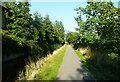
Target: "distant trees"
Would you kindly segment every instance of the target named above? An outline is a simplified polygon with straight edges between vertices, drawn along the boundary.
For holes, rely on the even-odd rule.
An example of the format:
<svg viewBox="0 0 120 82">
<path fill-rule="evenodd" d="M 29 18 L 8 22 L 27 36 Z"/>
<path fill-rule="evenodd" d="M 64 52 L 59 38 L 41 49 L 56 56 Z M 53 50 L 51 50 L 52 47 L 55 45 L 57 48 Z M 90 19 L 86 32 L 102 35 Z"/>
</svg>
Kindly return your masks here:
<svg viewBox="0 0 120 82">
<path fill-rule="evenodd" d="M 4 2 L 4 4 L 9 11 L 10 12 L 6 11 L 5 10 L 5 14 L 7 21 L 6 20 L 7 24 L 6 27 L 2 27 L 3 45 L 3 54 L 17 53 L 18 51 L 21 52 L 25 53 L 25 55 L 29 55 L 34 56 L 32 55 L 44 56 L 48 53 L 50 53 L 61 45 L 65 44 L 64 43 L 64 27 L 62 23 L 63 22 L 58 22 L 58 25 L 52 23 L 50 19 L 49 20 L 49 15 L 47 15 L 44 17 L 43 17 L 37 12 L 36 12 L 32 15 L 29 13 L 30 9 L 29 10 L 30 3 L 28 2 L 22 2 L 16 1 L 14 2 Z M 17 52 L 16 50 L 17 48 Z"/>
<path fill-rule="evenodd" d="M 77 39 L 77 34 L 79 33 L 73 32 L 68 32 L 66 37 L 66 41 L 70 44 L 74 43 Z"/>
<path fill-rule="evenodd" d="M 60 36 L 59 39 L 60 42 L 58 42 L 64 44 L 64 39 L 65 35 L 64 26 L 62 22 L 61 21 L 57 21 L 57 19 L 54 24 L 54 28 L 55 26 L 57 30 L 57 36 Z"/>
</svg>

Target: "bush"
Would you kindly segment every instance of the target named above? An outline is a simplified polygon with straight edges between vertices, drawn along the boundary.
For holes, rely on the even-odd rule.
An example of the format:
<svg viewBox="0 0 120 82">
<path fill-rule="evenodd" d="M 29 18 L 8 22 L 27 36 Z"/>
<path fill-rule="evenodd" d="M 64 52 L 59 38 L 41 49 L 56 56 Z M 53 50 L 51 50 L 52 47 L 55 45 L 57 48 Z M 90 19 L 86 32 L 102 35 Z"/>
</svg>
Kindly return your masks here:
<svg viewBox="0 0 120 82">
<path fill-rule="evenodd" d="M 8 54 L 19 53 L 23 53 L 23 46 L 25 45 L 23 45 L 25 41 L 25 39 L 18 37 L 14 36 L 16 35 L 11 34 L 7 31 L 2 30 L 2 50 L 3 48 L 2 52 L 4 55 L 3 56 Z"/>
</svg>

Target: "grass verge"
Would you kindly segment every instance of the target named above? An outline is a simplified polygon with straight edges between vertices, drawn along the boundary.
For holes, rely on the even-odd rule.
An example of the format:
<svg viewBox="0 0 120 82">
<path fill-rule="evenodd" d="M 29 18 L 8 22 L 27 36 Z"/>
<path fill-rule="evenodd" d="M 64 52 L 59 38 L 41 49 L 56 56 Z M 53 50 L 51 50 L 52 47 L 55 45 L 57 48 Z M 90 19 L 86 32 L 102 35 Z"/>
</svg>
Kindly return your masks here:
<svg viewBox="0 0 120 82">
<path fill-rule="evenodd" d="M 97 65 L 93 62 L 95 61 L 92 61 L 88 58 L 84 56 L 79 52 L 81 51 L 75 50 L 76 53 L 81 60 L 82 62 L 87 68 L 90 72 L 96 79 L 97 80 L 120 80 L 119 71 L 118 73 L 115 69 L 115 67 L 112 67 L 106 64 L 102 65 Z"/>
<path fill-rule="evenodd" d="M 84 62 L 86 62 L 86 57 L 85 57 L 77 50 L 75 50 L 76 53 L 80 59 Z"/>
<path fill-rule="evenodd" d="M 37 74 L 36 74 L 34 79 L 37 80 L 54 80 L 56 77 L 58 73 L 58 71 L 62 63 L 62 61 L 66 51 L 66 44 L 61 50 L 52 57 L 47 60 L 43 66 L 42 65 L 40 72 L 39 70 Z"/>
<path fill-rule="evenodd" d="M 92 65 L 90 61 L 88 61 L 88 59 L 79 52 L 81 51 L 75 50 L 76 53 L 81 60 L 83 64 L 87 67 L 91 74 L 97 79 L 100 78 L 96 76 L 98 76 L 97 72 L 98 70 Z"/>
</svg>

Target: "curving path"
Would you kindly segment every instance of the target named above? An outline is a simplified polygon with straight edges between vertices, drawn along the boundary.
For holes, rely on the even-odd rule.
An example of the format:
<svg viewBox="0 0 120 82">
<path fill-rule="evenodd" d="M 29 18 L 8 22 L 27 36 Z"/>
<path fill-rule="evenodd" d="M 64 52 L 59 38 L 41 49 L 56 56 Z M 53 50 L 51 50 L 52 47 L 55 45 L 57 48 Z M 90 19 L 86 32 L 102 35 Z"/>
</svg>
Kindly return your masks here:
<svg viewBox="0 0 120 82">
<path fill-rule="evenodd" d="M 56 80 L 94 80 L 94 79 L 85 67 L 81 62 L 81 61 L 74 51 L 69 44 L 67 47 L 65 56 L 64 56 L 62 64 L 59 70 L 59 72 L 56 78 Z"/>
</svg>

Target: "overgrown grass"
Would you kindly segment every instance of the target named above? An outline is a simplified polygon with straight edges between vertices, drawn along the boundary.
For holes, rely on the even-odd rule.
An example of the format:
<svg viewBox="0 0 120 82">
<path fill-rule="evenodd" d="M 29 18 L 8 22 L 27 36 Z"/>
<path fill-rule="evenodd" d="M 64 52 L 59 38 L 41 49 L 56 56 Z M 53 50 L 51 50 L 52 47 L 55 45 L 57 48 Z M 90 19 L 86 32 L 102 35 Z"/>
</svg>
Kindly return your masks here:
<svg viewBox="0 0 120 82">
<path fill-rule="evenodd" d="M 33 79 L 38 80 L 54 80 L 56 77 L 58 73 L 58 71 L 62 63 L 62 61 L 66 51 L 66 45 L 65 45 L 62 50 L 61 50 L 57 53 L 51 58 L 47 60 L 43 66 L 42 66 L 40 71 L 37 73 L 35 78 Z"/>
<path fill-rule="evenodd" d="M 78 50 L 75 50 L 76 53 L 80 59 L 84 62 L 86 62 L 86 57 L 81 54 Z"/>
<path fill-rule="evenodd" d="M 75 50 L 76 53 L 81 60 L 83 64 L 87 67 L 91 74 L 93 74 L 93 76 L 97 79 L 99 79 L 98 74 L 99 71 L 95 68 L 97 67 L 94 67 L 90 61 L 88 61 L 88 59 L 79 52 L 81 51 Z M 101 76 L 100 74 L 99 76 Z M 98 72 L 97 73 L 97 71 L 98 71 Z"/>
<path fill-rule="evenodd" d="M 95 70 L 97 69 L 93 66 L 91 64 L 88 60 L 88 58 L 82 55 L 83 54 L 79 52 L 81 51 L 75 50 L 76 53 L 81 60 L 83 64 L 87 67 L 91 74 L 93 74 L 93 76 L 97 79 L 96 75 L 97 77 L 97 71 L 99 70 Z"/>
<path fill-rule="evenodd" d="M 60 48 L 55 50 L 53 53 L 54 54 L 48 54 L 46 57 L 38 58 L 38 56 L 37 56 L 34 58 L 38 60 L 37 61 L 33 61 L 31 57 L 29 57 L 29 62 L 27 59 L 26 64 L 24 70 L 19 71 L 19 72 L 16 82 L 20 80 L 36 80 L 34 79 L 39 80 L 54 80 L 51 78 L 55 78 L 57 74 L 59 68 L 62 62 L 62 59 L 65 53 L 66 47 L 66 45 L 65 45 L 61 47 Z"/>
<path fill-rule="evenodd" d="M 84 56 L 77 50 L 75 50 L 76 54 L 78 55 L 81 60 L 82 62 L 83 60 L 83 63 L 88 69 L 93 76 L 98 80 L 119 80 L 120 78 L 119 73 L 120 75 L 120 71 L 119 70 L 115 70 L 117 69 L 114 67 L 112 67 L 112 66 L 105 63 L 104 65 L 99 64 L 101 65 L 96 65 L 94 60 L 90 60 L 90 59 Z M 119 68 L 119 66 L 118 64 L 115 66 L 118 66 L 117 68 Z"/>
</svg>

